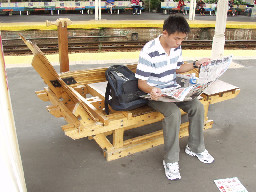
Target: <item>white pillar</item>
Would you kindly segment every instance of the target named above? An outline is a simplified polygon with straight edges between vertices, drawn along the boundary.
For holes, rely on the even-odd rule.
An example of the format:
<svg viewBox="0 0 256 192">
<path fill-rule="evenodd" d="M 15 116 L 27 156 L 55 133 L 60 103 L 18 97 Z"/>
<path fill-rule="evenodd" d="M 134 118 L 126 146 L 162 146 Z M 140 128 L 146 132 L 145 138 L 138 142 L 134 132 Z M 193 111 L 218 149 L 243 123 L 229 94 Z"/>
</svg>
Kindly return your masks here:
<svg viewBox="0 0 256 192">
<path fill-rule="evenodd" d="M 98 20 L 101 20 L 101 0 L 97 0 L 99 1 L 99 10 L 98 8 L 99 12 L 99 16 Z"/>
<path fill-rule="evenodd" d="M 27 191 L 25 182 L 23 169 L 20 154 L 17 138 L 15 124 L 13 114 L 10 97 L 7 82 L 4 60 L 2 44 L 1 33 L 0 34 L 0 65 L 1 63 L 0 72 L 0 96 L 1 94 L 0 101 L 0 132 L 1 132 L 0 137 L 0 165 L 1 191 L 23 192 Z"/>
<path fill-rule="evenodd" d="M 95 0 L 95 20 L 99 20 L 98 13 L 99 13 L 98 10 L 99 5 L 98 0 Z"/>
<path fill-rule="evenodd" d="M 212 51 L 212 59 L 216 59 L 222 57 L 224 53 L 225 37 L 226 22 L 227 18 L 228 4 L 228 0 L 219 0 L 217 6 L 217 11 L 215 29 L 215 34 L 213 38 Z"/>
<path fill-rule="evenodd" d="M 101 0 L 95 0 L 95 20 L 101 20 Z"/>
<path fill-rule="evenodd" d="M 195 20 L 195 14 L 196 4 L 196 0 L 191 0 L 190 3 L 189 18 L 189 20 Z"/>
</svg>

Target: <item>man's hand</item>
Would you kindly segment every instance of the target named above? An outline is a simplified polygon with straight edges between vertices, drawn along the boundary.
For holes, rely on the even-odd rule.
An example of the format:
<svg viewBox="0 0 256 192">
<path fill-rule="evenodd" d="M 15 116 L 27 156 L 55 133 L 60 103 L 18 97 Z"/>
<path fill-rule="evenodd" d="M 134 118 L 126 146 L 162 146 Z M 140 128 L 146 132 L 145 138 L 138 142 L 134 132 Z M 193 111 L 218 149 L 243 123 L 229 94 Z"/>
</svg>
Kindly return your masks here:
<svg viewBox="0 0 256 192">
<path fill-rule="evenodd" d="M 196 62 L 196 66 L 200 67 L 201 65 L 205 66 L 209 64 L 211 62 L 210 58 L 204 58 L 200 59 L 200 60 Z"/>
<path fill-rule="evenodd" d="M 162 93 L 161 94 L 161 89 L 159 88 L 154 87 L 151 91 L 150 94 L 150 96 L 152 100 L 156 100 L 156 101 L 161 97 Z"/>
</svg>

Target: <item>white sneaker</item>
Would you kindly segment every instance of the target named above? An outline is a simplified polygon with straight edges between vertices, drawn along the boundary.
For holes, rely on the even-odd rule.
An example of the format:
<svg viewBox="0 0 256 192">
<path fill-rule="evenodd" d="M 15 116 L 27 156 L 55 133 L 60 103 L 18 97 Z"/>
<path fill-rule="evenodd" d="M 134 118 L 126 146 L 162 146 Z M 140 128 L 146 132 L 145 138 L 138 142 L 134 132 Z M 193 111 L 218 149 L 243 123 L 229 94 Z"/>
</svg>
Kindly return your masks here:
<svg viewBox="0 0 256 192">
<path fill-rule="evenodd" d="M 209 153 L 206 149 L 202 152 L 200 153 L 195 153 L 192 151 L 191 150 L 188 145 L 187 145 L 185 149 L 185 153 L 191 156 L 196 156 L 201 162 L 209 164 L 213 162 L 214 160 L 214 159 Z"/>
<path fill-rule="evenodd" d="M 172 163 L 165 163 L 164 159 L 163 161 L 163 165 L 165 170 L 166 177 L 170 180 L 176 180 L 181 179 L 181 176 L 180 175 L 178 162 Z"/>
</svg>

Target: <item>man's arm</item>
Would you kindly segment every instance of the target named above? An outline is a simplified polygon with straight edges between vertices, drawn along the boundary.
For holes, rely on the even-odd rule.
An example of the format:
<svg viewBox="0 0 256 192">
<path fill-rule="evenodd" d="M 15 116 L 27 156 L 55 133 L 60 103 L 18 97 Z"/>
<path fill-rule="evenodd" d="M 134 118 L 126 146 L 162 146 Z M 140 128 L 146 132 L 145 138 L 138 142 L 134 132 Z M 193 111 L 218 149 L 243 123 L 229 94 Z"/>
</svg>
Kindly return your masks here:
<svg viewBox="0 0 256 192">
<path fill-rule="evenodd" d="M 175 73 L 182 73 L 187 72 L 193 69 L 194 69 L 193 63 L 188 63 L 181 65 L 181 67 L 175 71 L 177 72 Z M 209 64 L 210 63 L 210 59 L 208 58 L 204 58 L 200 60 L 195 62 L 195 64 L 198 68 L 199 67 L 202 65 L 204 66 Z"/>
<path fill-rule="evenodd" d="M 146 80 L 140 80 L 139 78 L 138 83 L 138 85 L 139 89 L 146 93 L 149 93 L 152 100 L 158 100 L 159 98 L 160 96 L 161 98 L 161 89 L 159 88 L 148 85 Z"/>
</svg>

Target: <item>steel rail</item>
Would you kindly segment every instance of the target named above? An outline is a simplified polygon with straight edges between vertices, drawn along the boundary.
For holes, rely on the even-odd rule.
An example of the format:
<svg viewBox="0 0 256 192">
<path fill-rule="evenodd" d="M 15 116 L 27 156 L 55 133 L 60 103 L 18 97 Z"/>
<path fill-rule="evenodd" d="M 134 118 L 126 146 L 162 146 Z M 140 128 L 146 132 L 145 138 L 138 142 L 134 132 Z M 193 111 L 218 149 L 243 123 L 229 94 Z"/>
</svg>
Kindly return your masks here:
<svg viewBox="0 0 256 192">
<path fill-rule="evenodd" d="M 141 49 L 147 41 L 104 41 L 94 40 L 93 42 L 87 41 L 88 42 L 83 41 L 79 42 L 69 42 L 69 53 L 76 52 L 86 52 L 117 51 L 137 51 Z M 7 55 L 17 55 L 32 54 L 26 45 L 13 43 L 8 43 L 9 41 L 3 43 L 4 53 Z M 227 40 L 225 43 L 225 49 L 256 49 L 256 40 Z M 182 49 L 212 49 L 212 40 L 185 40 L 182 44 Z M 37 43 L 38 46 L 44 53 L 49 54 L 58 52 L 58 46 L 57 42 L 53 42 L 49 43 Z"/>
</svg>

